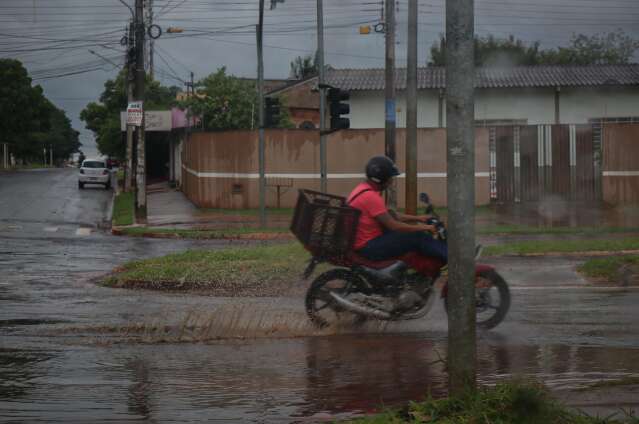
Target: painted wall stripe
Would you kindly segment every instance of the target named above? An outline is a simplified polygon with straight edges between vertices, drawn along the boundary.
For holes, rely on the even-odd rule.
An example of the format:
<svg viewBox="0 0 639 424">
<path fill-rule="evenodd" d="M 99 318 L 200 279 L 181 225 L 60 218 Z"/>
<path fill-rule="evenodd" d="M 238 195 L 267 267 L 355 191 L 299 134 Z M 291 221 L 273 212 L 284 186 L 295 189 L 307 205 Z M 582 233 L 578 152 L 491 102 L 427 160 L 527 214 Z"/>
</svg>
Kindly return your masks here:
<svg viewBox="0 0 639 424">
<path fill-rule="evenodd" d="M 182 167 L 189 173 L 197 177 L 204 178 L 227 178 L 250 179 L 259 179 L 259 173 L 235 173 L 213 172 L 198 172 L 189 168 L 183 164 Z M 281 178 L 304 179 L 320 179 L 321 175 L 317 173 L 265 173 L 266 178 Z M 358 179 L 366 177 L 363 173 L 333 173 L 327 175 L 327 179 Z M 418 178 L 446 178 L 447 173 L 418 173 Z M 476 172 L 474 176 L 481 178 L 489 178 L 489 172 Z M 398 178 L 405 178 L 405 174 L 401 174 Z"/>
<path fill-rule="evenodd" d="M 569 164 L 572 168 L 577 165 L 576 141 L 576 125 L 570 125 L 569 128 Z"/>
<path fill-rule="evenodd" d="M 639 176 L 639 171 L 604 171 L 602 176 L 619 176 L 623 177 L 632 176 Z"/>
</svg>

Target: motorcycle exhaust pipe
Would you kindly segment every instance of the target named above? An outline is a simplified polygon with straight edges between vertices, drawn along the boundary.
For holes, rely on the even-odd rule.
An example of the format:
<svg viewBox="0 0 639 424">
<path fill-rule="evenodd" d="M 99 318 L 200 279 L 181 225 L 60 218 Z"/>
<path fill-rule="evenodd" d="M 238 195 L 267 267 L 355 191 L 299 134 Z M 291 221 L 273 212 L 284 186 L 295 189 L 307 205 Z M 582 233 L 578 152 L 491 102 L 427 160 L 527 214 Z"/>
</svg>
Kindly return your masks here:
<svg viewBox="0 0 639 424">
<path fill-rule="evenodd" d="M 391 315 L 389 313 L 378 310 L 354 303 L 348 300 L 343 298 L 334 292 L 330 292 L 330 296 L 334 299 L 337 304 L 350 311 L 361 315 L 378 319 L 383 320 L 387 320 L 391 319 Z"/>
</svg>

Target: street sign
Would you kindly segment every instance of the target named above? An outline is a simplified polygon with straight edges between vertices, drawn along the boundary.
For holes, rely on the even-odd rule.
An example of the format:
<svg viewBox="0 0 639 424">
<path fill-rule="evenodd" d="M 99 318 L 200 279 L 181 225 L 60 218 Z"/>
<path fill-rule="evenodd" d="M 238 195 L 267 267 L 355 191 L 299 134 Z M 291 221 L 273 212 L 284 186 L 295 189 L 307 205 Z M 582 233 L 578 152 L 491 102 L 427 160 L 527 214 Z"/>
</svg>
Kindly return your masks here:
<svg viewBox="0 0 639 424">
<path fill-rule="evenodd" d="M 143 102 L 132 102 L 128 104 L 127 111 L 127 125 L 140 126 L 142 125 L 143 115 Z"/>
</svg>

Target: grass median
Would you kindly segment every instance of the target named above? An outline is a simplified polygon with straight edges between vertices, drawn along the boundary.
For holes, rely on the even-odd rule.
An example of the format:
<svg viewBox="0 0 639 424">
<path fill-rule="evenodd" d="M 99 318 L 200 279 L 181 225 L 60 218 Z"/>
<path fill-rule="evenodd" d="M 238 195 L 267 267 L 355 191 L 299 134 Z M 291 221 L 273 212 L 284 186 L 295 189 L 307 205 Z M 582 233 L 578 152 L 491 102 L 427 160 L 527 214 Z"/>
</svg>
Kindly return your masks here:
<svg viewBox="0 0 639 424">
<path fill-rule="evenodd" d="M 614 418 L 605 418 L 591 417 L 571 410 L 561 404 L 541 385 L 534 383 L 514 383 L 499 384 L 494 387 L 480 389 L 475 393 L 463 396 L 440 399 L 428 399 L 423 402 L 411 402 L 407 407 L 397 410 L 392 410 L 376 415 L 349 421 L 358 424 L 400 424 L 404 423 L 465 424 L 477 423 L 524 424 L 598 424 L 637 423 L 639 420 L 630 413 L 620 413 Z"/>
<path fill-rule="evenodd" d="M 131 262 L 118 269 L 105 280 L 105 284 L 115 287 L 178 290 L 210 290 L 220 295 L 277 295 L 299 279 L 309 255 L 298 242 L 215 250 L 193 250 L 161 257 Z M 626 250 L 639 250 L 639 237 L 630 239 L 598 240 L 539 241 L 488 246 L 484 251 L 487 256 L 506 255 L 562 253 L 598 251 L 605 250 L 613 253 Z M 593 269 L 600 267 L 599 263 L 594 263 Z"/>
<path fill-rule="evenodd" d="M 620 283 L 624 285 L 635 285 L 639 282 L 637 277 L 639 274 L 639 256 L 635 255 L 630 255 L 626 256 L 614 256 L 602 258 L 595 258 L 587 261 L 578 267 L 578 271 L 587 277 L 603 280 L 615 283 Z"/>
<path fill-rule="evenodd" d="M 606 239 L 590 239 L 568 240 L 542 240 L 528 241 L 513 243 L 506 243 L 499 245 L 485 247 L 483 255 L 488 256 L 511 255 L 533 255 L 570 253 L 579 252 L 612 252 L 635 251 L 639 250 L 639 237 L 628 237 L 630 238 Z"/>
<path fill-rule="evenodd" d="M 130 192 L 122 192 L 115 197 L 113 209 L 113 216 L 112 218 L 114 226 L 121 226 L 132 225 L 134 222 L 134 193 Z"/>
<path fill-rule="evenodd" d="M 105 279 L 104 284 L 113 287 L 154 289 L 163 290 L 199 290 L 210 291 L 219 296 L 275 296 L 283 293 L 295 282 L 299 280 L 309 255 L 297 242 L 266 246 L 212 250 L 191 250 L 181 253 L 127 263 Z"/>
</svg>

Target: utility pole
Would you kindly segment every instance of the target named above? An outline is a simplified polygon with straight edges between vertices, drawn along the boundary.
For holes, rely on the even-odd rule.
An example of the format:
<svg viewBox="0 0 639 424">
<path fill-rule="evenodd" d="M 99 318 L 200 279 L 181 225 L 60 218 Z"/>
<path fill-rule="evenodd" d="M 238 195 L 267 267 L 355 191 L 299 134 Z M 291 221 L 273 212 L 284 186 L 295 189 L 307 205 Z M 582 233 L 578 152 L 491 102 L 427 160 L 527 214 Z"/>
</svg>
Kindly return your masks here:
<svg viewBox="0 0 639 424">
<path fill-rule="evenodd" d="M 53 147 L 54 146 L 50 145 L 49 154 L 50 159 L 49 162 L 50 167 L 53 167 Z"/>
<path fill-rule="evenodd" d="M 137 153 L 136 176 L 135 215 L 138 223 L 146 223 L 147 217 L 146 190 L 145 147 L 145 126 L 144 112 L 145 106 L 142 102 L 143 115 L 141 124 L 137 130 Z M 136 68 L 135 83 L 135 91 L 134 96 L 136 101 L 143 102 L 145 93 L 144 47 L 145 37 L 145 32 L 143 16 L 144 11 L 143 4 L 143 0 L 136 0 L 135 21 Z"/>
<path fill-rule="evenodd" d="M 152 80 L 154 77 L 154 39 L 150 37 L 149 38 L 149 75 Z M 146 0 L 147 2 L 148 16 L 147 14 L 148 22 L 148 29 L 153 25 L 153 0 Z"/>
<path fill-rule="evenodd" d="M 418 5 L 417 0 L 409 0 L 408 5 L 408 35 L 407 58 L 407 81 L 406 92 L 407 106 L 406 129 L 406 170 L 405 197 L 406 213 L 415 215 L 417 211 L 417 97 L 417 67 L 418 51 L 417 46 L 418 12 Z"/>
<path fill-rule="evenodd" d="M 259 0 L 259 19 L 257 29 L 257 40 L 258 84 L 258 120 L 259 124 L 258 129 L 259 178 L 259 196 L 260 218 L 260 225 L 262 228 L 266 227 L 266 190 L 265 167 L 265 162 L 264 117 L 264 94 L 263 45 L 263 28 L 264 0 Z"/>
<path fill-rule="evenodd" d="M 396 161 L 396 147 L 395 143 L 396 121 L 396 98 L 394 78 L 395 74 L 395 0 L 386 0 L 385 27 L 385 154 L 394 161 Z M 390 206 L 395 207 L 397 203 L 396 192 L 396 186 L 391 186 L 388 190 L 388 202 Z"/>
<path fill-rule="evenodd" d="M 133 158 L 134 154 L 133 143 L 133 135 L 134 127 L 127 123 L 126 128 L 126 152 L 125 175 L 125 183 L 124 192 L 131 192 L 135 185 L 134 164 Z M 127 48 L 126 79 L 127 101 L 129 104 L 134 101 L 133 83 L 135 74 L 128 51 L 133 48 L 134 38 L 134 24 L 131 20 L 127 35 Z"/>
<path fill-rule="evenodd" d="M 327 136 L 324 132 L 326 129 L 326 93 L 324 87 L 325 80 L 324 57 L 324 42 L 323 19 L 323 0 L 317 0 L 317 43 L 318 79 L 320 102 L 319 106 L 320 110 L 320 164 L 321 186 L 321 192 L 327 193 Z"/>
<path fill-rule="evenodd" d="M 7 143 L 3 143 L 3 167 L 4 169 L 8 169 L 8 145 Z"/>
<path fill-rule="evenodd" d="M 475 196 L 474 99 L 474 0 L 446 0 L 446 86 L 447 148 L 447 170 L 448 224 L 449 233 L 448 242 L 449 262 L 448 283 L 448 346 L 449 394 L 460 395 L 476 389 L 476 350 L 475 265 L 474 260 L 475 238 L 474 218 Z"/>
</svg>

